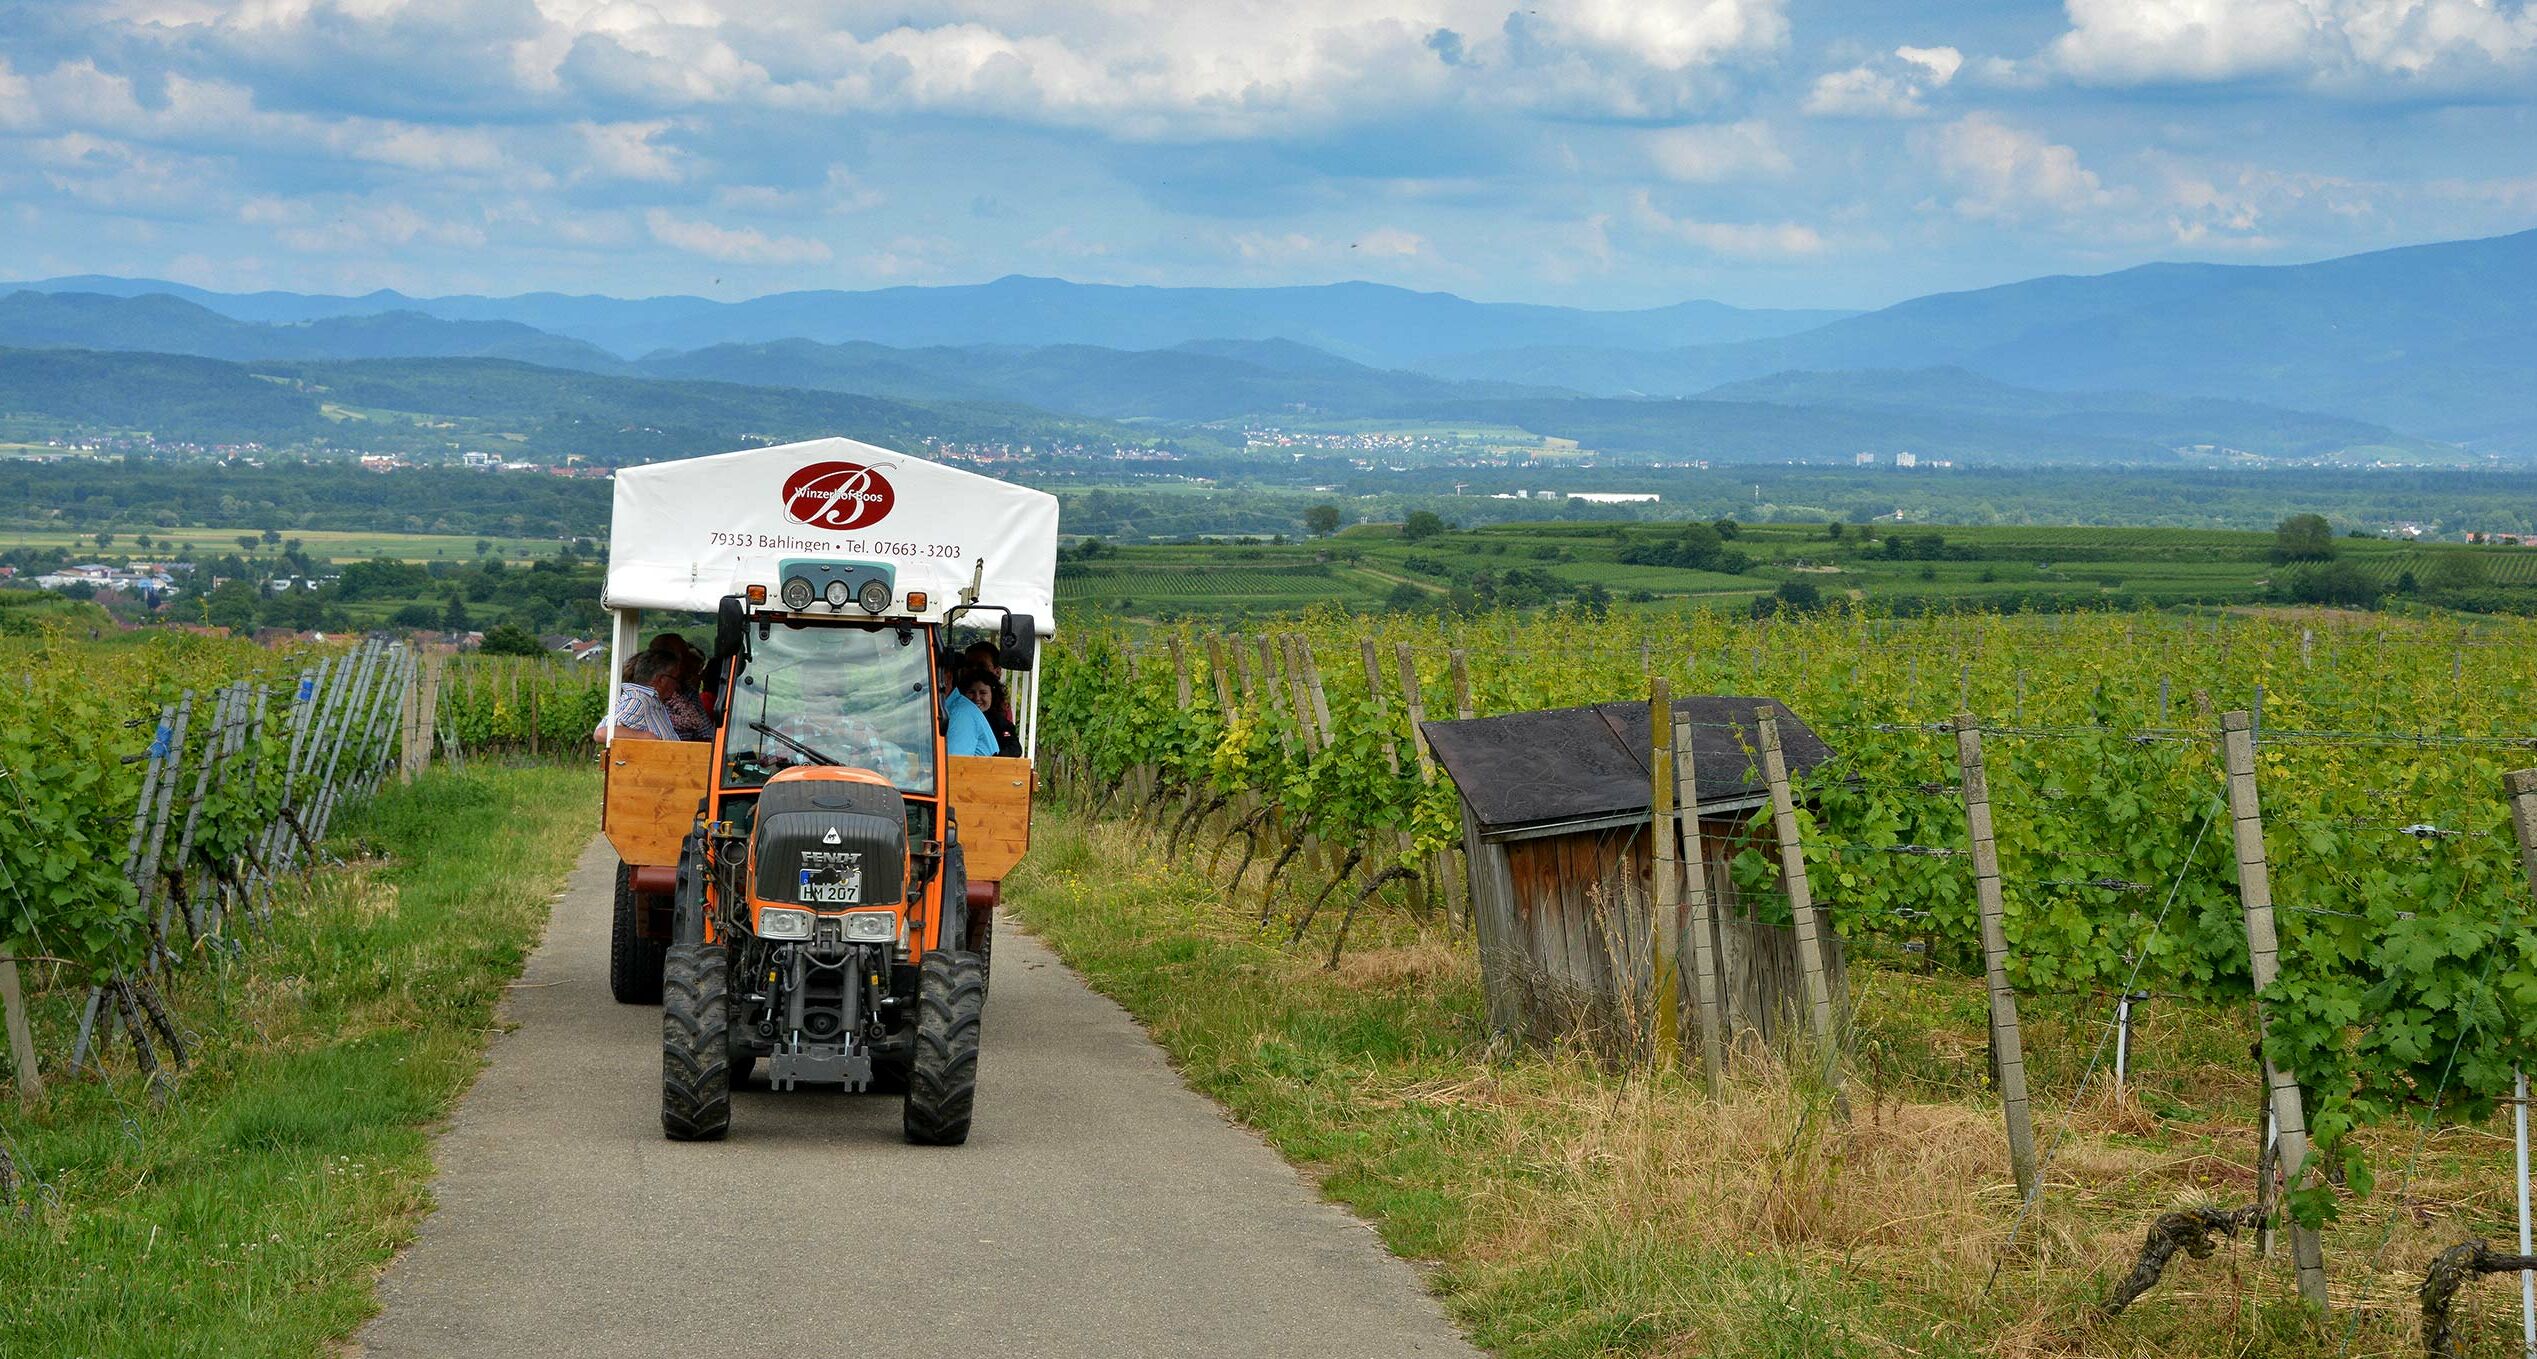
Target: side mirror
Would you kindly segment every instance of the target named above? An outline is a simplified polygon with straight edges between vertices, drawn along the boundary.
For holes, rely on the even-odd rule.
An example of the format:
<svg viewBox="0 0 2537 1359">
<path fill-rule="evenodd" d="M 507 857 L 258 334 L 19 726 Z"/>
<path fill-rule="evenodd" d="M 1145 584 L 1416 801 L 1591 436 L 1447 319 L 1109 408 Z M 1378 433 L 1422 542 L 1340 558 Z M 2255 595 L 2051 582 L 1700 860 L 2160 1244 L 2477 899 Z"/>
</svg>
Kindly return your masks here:
<svg viewBox="0 0 2537 1359">
<path fill-rule="evenodd" d="M 740 654 L 745 648 L 746 617 L 745 606 L 738 595 L 725 595 L 719 603 L 714 641 L 714 657 L 718 659 Z"/>
<path fill-rule="evenodd" d="M 1006 671 L 1027 672 L 1034 669 L 1037 640 L 1035 619 L 1029 615 L 1008 613 L 1004 616 L 998 639 L 998 665 Z"/>
</svg>

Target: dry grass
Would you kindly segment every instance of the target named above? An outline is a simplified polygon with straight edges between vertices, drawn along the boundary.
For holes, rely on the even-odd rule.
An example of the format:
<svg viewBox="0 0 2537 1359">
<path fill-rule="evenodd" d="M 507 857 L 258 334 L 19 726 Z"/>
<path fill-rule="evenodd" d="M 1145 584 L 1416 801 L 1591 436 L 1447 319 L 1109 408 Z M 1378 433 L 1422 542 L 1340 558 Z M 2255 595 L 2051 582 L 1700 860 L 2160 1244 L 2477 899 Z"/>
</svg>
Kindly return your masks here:
<svg viewBox="0 0 2537 1359">
<path fill-rule="evenodd" d="M 1397 1250 L 1439 1262 L 1438 1286 L 1475 1337 L 1509 1355 L 2214 1356 L 2419 1354 L 2412 1289 L 2438 1249 L 2507 1224 L 2509 1147 L 2488 1128 L 2449 1129 L 2429 1139 L 2399 1195 L 2416 1134 L 2403 1126 L 2369 1134 L 2382 1192 L 2350 1201 L 2326 1240 L 2336 1311 L 2319 1319 L 2297 1304 L 2285 1251 L 2260 1259 L 2242 1239 L 2206 1260 L 2176 1259 L 2160 1286 L 2110 1323 L 2094 1309 L 2136 1257 L 2151 1219 L 2173 1208 L 2252 1201 L 2255 1095 L 2241 1017 L 2153 1006 L 2137 1031 L 2135 1081 L 2117 1091 L 2100 1070 L 2081 1099 L 2071 1099 L 2103 1018 L 2040 1004 L 2029 1038 L 2039 1142 L 2050 1149 L 2044 1193 L 2022 1218 L 1999 1112 L 1986 1086 L 1978 982 L 1857 966 L 1848 1118 L 1838 1118 L 1809 1061 L 1778 1061 L 1748 1042 L 1722 1100 L 1689 1077 L 1610 1067 L 1582 1050 L 1520 1053 L 1485 1032 L 1469 941 L 1396 909 L 1363 920 L 1336 971 L 1320 966 L 1327 947 L 1258 931 L 1255 883 L 1239 897 L 1158 861 L 1134 831 L 1059 823 L 1036 851 L 1024 914 L 1074 962 L 1151 1024 L 1191 1076 L 1377 1224 Z M 2475 1345 L 2498 1346 L 2514 1319 L 2511 1289 L 2491 1283 L 2464 1304 Z M 1064 863 L 1078 855 L 1103 892 L 1073 892 Z"/>
</svg>

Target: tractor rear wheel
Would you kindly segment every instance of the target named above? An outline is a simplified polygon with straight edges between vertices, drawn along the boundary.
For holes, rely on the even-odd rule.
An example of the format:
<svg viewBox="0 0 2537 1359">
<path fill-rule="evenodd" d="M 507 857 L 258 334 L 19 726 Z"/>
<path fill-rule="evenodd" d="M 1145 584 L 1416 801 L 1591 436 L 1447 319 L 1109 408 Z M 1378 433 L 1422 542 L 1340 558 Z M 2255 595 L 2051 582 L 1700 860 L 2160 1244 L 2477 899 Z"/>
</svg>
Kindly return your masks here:
<svg viewBox="0 0 2537 1359">
<path fill-rule="evenodd" d="M 721 945 L 677 944 L 667 950 L 663 1005 L 662 1127 L 669 1139 L 682 1141 L 719 1140 L 727 1133 L 730 1119 L 731 1068 L 728 1035 L 730 1021 L 726 951 Z"/>
<path fill-rule="evenodd" d="M 985 995 L 984 962 L 977 954 L 963 950 L 939 949 L 924 956 L 903 1117 L 904 1134 L 910 1142 L 925 1145 L 960 1145 L 969 1135 L 977 1083 L 981 1024 Z"/>
<path fill-rule="evenodd" d="M 617 871 L 610 943 L 610 988 L 617 1002 L 629 1004 L 654 1004 L 661 1003 L 665 946 L 663 940 L 642 937 L 638 928 L 638 914 L 643 908 L 631 884 L 631 867 L 621 863 Z"/>
</svg>

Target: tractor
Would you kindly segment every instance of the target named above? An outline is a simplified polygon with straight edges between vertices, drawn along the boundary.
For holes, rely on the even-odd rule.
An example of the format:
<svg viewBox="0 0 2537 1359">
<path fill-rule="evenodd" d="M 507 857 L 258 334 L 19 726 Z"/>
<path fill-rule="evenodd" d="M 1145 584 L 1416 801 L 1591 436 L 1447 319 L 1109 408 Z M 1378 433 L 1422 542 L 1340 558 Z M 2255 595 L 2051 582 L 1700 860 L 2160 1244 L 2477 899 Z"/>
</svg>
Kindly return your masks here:
<svg viewBox="0 0 2537 1359">
<path fill-rule="evenodd" d="M 901 1094 L 905 1137 L 918 1144 L 959 1145 L 971 1131 L 999 881 L 1028 845 L 1029 753 L 952 754 L 944 725 L 960 645 L 992 644 L 996 666 L 1013 686 L 1022 742 L 1035 737 L 1038 616 L 981 597 L 999 586 L 1037 605 L 1033 584 L 1053 577 L 1054 502 L 1038 522 L 1038 493 L 904 457 L 883 465 L 894 480 L 962 493 L 971 509 L 1000 500 L 1032 513 L 1019 568 L 990 569 L 983 551 L 965 559 L 954 530 L 910 523 L 886 541 L 860 535 L 818 555 L 797 551 L 831 544 L 794 533 L 731 535 L 797 552 L 721 563 L 729 589 L 712 602 L 712 643 L 700 689 L 714 732 L 706 741 L 635 739 L 608 722 L 608 833 L 623 860 L 611 937 L 611 985 L 619 1001 L 662 1005 L 662 1130 L 672 1141 L 718 1140 L 730 1129 L 733 1090 L 758 1075 L 777 1093 L 812 1087 Z M 840 460 L 830 445 L 878 455 L 882 450 L 831 440 L 620 472 L 617 553 L 624 558 L 627 520 L 644 520 L 643 496 L 629 509 L 626 480 L 700 464 L 729 464 L 691 493 L 728 492 L 734 471 L 782 482 L 777 502 L 796 526 L 836 528 L 830 498 L 799 493 L 805 479 L 893 493 L 879 466 Z M 635 640 L 634 601 L 701 611 L 683 579 L 658 580 L 663 562 L 637 559 L 609 583 L 621 655 Z"/>
</svg>

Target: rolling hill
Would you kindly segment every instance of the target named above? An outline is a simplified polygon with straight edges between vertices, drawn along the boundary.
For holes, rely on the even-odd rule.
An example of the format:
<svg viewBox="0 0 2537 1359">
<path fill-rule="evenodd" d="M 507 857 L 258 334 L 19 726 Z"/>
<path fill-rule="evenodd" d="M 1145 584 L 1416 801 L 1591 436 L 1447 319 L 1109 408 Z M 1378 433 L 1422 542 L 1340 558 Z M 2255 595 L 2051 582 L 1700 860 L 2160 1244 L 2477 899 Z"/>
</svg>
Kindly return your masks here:
<svg viewBox="0 0 2537 1359">
<path fill-rule="evenodd" d="M 410 311 L 391 311 L 283 323 L 245 322 L 164 293 L 127 296 L 94 293 L 19 291 L 0 297 L 0 347 L 62 347 L 153 352 L 236 360 L 279 358 L 344 359 L 383 357 L 490 357 L 567 367 L 614 366 L 614 359 L 594 347 L 513 322 L 445 320 Z"/>
<path fill-rule="evenodd" d="M 2149 265 L 2100 276 L 2035 279 L 1988 289 L 1923 297 L 1791 335 L 1654 352 L 1611 346 L 1527 346 L 1419 363 L 1439 376 L 1542 384 L 1605 394 L 1686 395 L 1783 371 L 1918 370 L 1951 365 L 2008 383 L 2058 390 L 2130 389 L 2174 396 L 2222 398 L 2324 412 L 2504 452 L 2537 453 L 2537 230 L 2498 238 L 2422 245 L 2294 266 Z"/>
</svg>

